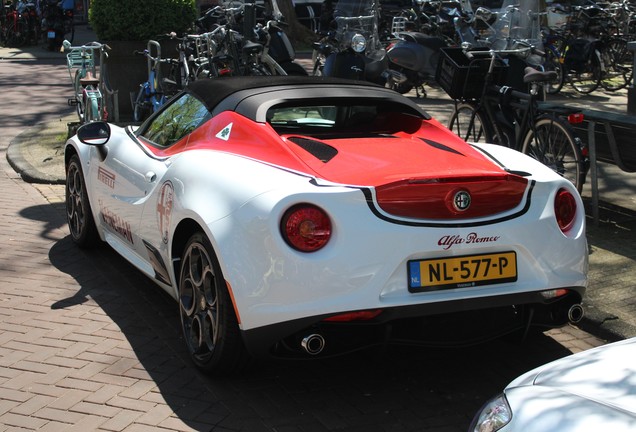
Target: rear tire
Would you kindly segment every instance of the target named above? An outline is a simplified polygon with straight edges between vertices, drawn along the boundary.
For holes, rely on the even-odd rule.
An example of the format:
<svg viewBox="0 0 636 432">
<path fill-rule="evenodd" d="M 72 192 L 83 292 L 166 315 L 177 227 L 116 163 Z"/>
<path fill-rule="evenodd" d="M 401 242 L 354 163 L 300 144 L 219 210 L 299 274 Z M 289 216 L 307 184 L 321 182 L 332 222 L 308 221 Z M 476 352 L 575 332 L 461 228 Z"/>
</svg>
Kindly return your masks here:
<svg viewBox="0 0 636 432">
<path fill-rule="evenodd" d="M 616 91 L 626 87 L 631 81 L 633 69 L 633 54 L 627 48 L 627 44 L 626 40 L 619 38 L 613 38 L 606 43 L 600 51 L 604 66 L 600 83 L 603 88 L 608 91 Z"/>
<path fill-rule="evenodd" d="M 588 94 L 599 88 L 601 77 L 601 65 L 599 57 L 600 56 L 599 51 L 595 49 L 587 60 L 584 69 L 580 72 L 570 71 L 569 73 L 570 83 L 577 92 L 584 94 Z"/>
<path fill-rule="evenodd" d="M 151 113 L 152 109 L 150 106 L 150 102 L 146 101 L 145 94 L 145 89 L 143 85 L 141 85 L 139 91 L 133 103 L 133 122 L 139 123 L 146 119 Z"/>
<path fill-rule="evenodd" d="M 530 130 L 523 141 L 522 152 L 532 157 L 547 166 L 566 179 L 573 183 L 579 192 L 581 192 L 585 179 L 586 174 L 580 145 L 569 124 L 559 118 L 547 116 L 538 119 L 534 126 L 534 130 Z"/>
<path fill-rule="evenodd" d="M 196 232 L 188 241 L 183 251 L 179 281 L 179 307 L 183 334 L 190 357 L 197 367 L 207 373 L 221 374 L 235 372 L 243 368 L 247 364 L 248 356 L 242 340 L 232 301 L 218 262 L 210 242 L 203 232 Z"/>
</svg>

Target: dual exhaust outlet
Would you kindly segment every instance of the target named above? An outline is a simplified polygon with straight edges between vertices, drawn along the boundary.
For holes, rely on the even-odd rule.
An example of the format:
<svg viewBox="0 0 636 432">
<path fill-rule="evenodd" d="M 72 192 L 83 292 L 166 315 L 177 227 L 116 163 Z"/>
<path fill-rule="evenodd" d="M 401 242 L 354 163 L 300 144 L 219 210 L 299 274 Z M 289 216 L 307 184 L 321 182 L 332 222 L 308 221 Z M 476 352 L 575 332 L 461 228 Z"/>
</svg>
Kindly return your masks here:
<svg viewBox="0 0 636 432">
<path fill-rule="evenodd" d="M 313 356 L 318 355 L 324 350 L 326 342 L 323 336 L 317 333 L 313 333 L 304 337 L 301 341 L 301 347 L 306 353 Z M 584 310 L 581 304 L 576 303 L 570 306 L 567 312 L 567 317 L 570 322 L 575 324 L 581 321 L 584 315 Z"/>
</svg>

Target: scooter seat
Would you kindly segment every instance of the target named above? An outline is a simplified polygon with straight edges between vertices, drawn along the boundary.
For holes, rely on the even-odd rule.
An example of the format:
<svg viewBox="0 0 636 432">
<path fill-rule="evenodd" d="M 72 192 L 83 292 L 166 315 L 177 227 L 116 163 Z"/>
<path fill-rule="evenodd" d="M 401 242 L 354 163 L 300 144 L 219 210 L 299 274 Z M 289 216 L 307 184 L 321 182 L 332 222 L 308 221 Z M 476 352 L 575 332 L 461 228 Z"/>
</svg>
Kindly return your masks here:
<svg viewBox="0 0 636 432">
<path fill-rule="evenodd" d="M 442 48 L 447 46 L 445 42 L 441 38 L 424 34 L 419 32 L 399 32 L 397 36 L 407 41 L 413 42 L 431 49 L 437 51 Z"/>
</svg>

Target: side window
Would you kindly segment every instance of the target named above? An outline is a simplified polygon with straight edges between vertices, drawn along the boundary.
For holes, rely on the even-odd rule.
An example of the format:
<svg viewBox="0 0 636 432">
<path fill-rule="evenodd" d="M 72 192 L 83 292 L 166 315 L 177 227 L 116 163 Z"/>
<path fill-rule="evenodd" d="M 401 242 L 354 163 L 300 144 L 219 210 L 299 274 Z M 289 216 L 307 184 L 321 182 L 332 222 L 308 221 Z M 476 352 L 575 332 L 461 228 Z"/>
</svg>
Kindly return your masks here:
<svg viewBox="0 0 636 432">
<path fill-rule="evenodd" d="M 190 133 L 200 125 L 209 119 L 211 115 L 203 103 L 193 96 L 187 93 L 184 93 L 167 107 L 145 127 L 145 129 L 139 134 L 144 138 L 150 141 L 159 147 L 168 147 Z"/>
</svg>

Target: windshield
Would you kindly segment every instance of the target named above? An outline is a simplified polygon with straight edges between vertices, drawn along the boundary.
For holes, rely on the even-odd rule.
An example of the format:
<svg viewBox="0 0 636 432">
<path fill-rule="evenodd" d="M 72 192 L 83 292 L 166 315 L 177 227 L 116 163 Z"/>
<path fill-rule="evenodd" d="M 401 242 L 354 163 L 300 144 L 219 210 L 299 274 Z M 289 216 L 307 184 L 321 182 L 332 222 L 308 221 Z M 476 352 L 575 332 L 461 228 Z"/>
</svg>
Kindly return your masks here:
<svg viewBox="0 0 636 432">
<path fill-rule="evenodd" d="M 336 3 L 334 11 L 334 17 L 355 17 L 368 16 L 372 17 L 376 15 L 376 6 L 374 1 L 364 0 L 341 0 Z"/>
<path fill-rule="evenodd" d="M 540 25 L 542 17 L 541 12 L 545 9 L 542 9 L 540 0 L 504 0 L 501 11 L 497 13 L 497 19 L 494 24 L 495 34 L 492 40 L 492 47 L 496 49 L 509 49 L 516 48 L 520 42 L 523 44 L 530 44 L 542 50 L 542 40 L 540 30 Z"/>
<path fill-rule="evenodd" d="M 366 47 L 365 52 L 369 55 L 382 49 L 379 38 L 378 26 L 379 24 L 379 10 L 376 2 L 367 0 L 339 0 L 335 6 L 333 15 L 336 28 L 336 39 L 344 46 L 348 46 L 354 34 L 360 34 L 366 38 Z"/>
</svg>

